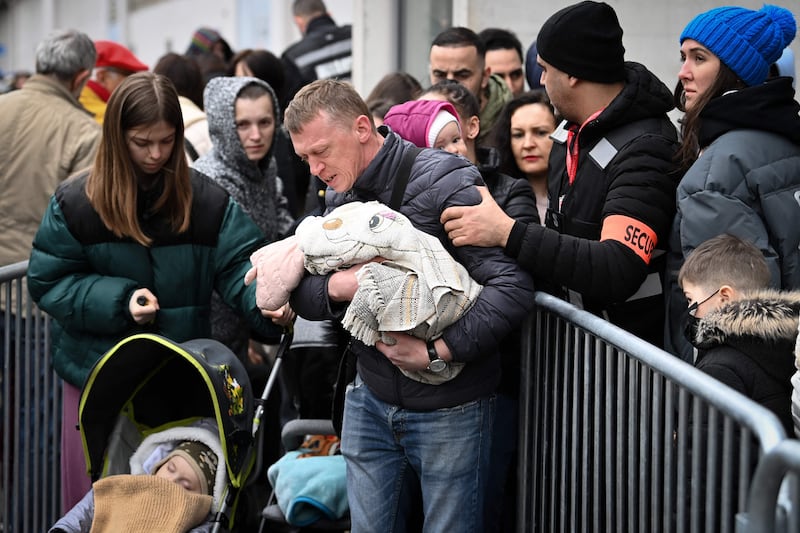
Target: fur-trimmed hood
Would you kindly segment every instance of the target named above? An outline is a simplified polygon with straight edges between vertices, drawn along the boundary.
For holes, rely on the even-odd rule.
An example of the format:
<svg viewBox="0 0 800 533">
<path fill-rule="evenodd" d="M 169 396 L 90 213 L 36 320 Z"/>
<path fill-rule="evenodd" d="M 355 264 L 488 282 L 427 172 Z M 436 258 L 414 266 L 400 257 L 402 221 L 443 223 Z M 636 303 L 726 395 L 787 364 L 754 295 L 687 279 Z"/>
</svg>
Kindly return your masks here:
<svg viewBox="0 0 800 533">
<path fill-rule="evenodd" d="M 697 330 L 696 343 L 698 347 L 705 348 L 721 344 L 735 344 L 742 341 L 757 342 L 771 345 L 788 342 L 794 347 L 798 332 L 798 322 L 800 315 L 800 292 L 782 292 L 774 290 L 765 290 L 752 293 L 728 304 L 700 319 Z"/>
<path fill-rule="evenodd" d="M 798 320 L 798 329 L 796 333 L 797 335 L 795 347 L 795 366 L 800 370 L 800 320 Z"/>
<path fill-rule="evenodd" d="M 774 290 L 764 290 L 744 295 L 741 299 L 733 301 L 699 320 L 695 345 L 699 348 L 695 366 L 710 374 L 774 412 L 788 433 L 792 432 L 791 403 L 792 376 L 795 371 L 795 340 L 798 334 L 798 324 L 800 313 L 800 292 L 781 292 Z"/>
</svg>

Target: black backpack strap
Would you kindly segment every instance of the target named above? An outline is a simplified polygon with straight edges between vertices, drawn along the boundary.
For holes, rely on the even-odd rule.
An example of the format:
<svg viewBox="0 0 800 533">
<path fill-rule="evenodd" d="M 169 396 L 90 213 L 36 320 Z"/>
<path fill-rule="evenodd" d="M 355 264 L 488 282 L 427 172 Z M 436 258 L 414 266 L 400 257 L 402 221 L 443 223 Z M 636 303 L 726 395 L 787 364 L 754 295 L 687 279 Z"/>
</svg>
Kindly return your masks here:
<svg viewBox="0 0 800 533">
<path fill-rule="evenodd" d="M 184 136 L 184 142 L 185 150 L 191 161 L 195 161 L 199 158 L 199 154 L 191 142 Z"/>
<path fill-rule="evenodd" d="M 396 175 L 389 207 L 396 210 L 401 206 L 404 194 L 410 175 L 411 168 L 418 154 L 422 149 L 414 145 L 406 151 L 403 155 Z"/>
</svg>

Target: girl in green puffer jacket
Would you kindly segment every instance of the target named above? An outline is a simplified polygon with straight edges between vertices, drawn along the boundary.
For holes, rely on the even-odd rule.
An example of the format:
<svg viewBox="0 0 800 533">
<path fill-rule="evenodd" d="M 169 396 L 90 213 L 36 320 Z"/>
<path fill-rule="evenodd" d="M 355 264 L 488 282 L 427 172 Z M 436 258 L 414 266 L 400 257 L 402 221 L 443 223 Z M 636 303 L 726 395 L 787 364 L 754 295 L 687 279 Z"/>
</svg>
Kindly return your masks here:
<svg viewBox="0 0 800 533">
<path fill-rule="evenodd" d="M 62 510 L 69 510 L 89 488 L 80 437 L 76 427 L 81 386 L 95 362 L 121 339 L 141 331 L 156 333 L 178 342 L 210 336 L 209 309 L 213 289 L 262 336 L 278 340 L 281 330 L 261 313 L 255 303 L 255 286 L 245 287 L 243 277 L 250 266 L 249 254 L 267 243 L 261 231 L 222 188 L 203 175 L 188 168 L 183 152 L 183 122 L 177 94 L 168 78 L 150 73 L 138 73 L 127 78 L 113 93 L 108 103 L 101 144 L 93 168 L 66 180 L 54 193 L 33 243 L 28 273 L 29 291 L 39 307 L 53 317 L 53 365 L 65 382 L 62 424 Z"/>
</svg>

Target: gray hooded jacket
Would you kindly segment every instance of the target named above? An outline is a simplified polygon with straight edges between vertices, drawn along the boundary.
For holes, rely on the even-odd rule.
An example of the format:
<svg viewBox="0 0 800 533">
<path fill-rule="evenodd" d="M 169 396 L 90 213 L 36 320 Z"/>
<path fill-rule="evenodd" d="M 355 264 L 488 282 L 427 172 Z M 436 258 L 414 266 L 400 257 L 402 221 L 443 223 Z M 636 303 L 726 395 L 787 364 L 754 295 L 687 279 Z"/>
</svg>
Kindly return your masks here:
<svg viewBox="0 0 800 533">
<path fill-rule="evenodd" d="M 275 117 L 276 131 L 280 126 L 280 112 L 278 100 L 272 88 L 264 81 L 251 77 L 217 77 L 209 81 L 204 92 L 204 105 L 213 147 L 210 152 L 196 161 L 192 166 L 224 187 L 234 199 L 256 223 L 270 241 L 281 239 L 293 222 L 283 190 L 283 183 L 277 175 L 277 167 L 273 153 L 274 139 L 267 155 L 257 163 L 249 160 L 238 135 L 235 117 L 235 104 L 237 97 L 246 86 L 254 84 L 264 87 L 272 98 Z"/>
<path fill-rule="evenodd" d="M 251 77 L 216 77 L 209 81 L 204 92 L 204 105 L 209 127 L 209 132 L 213 147 L 211 151 L 194 162 L 193 167 L 221 185 L 263 232 L 269 243 L 283 237 L 294 221 L 288 209 L 288 202 L 283 193 L 283 185 L 277 174 L 277 164 L 273 153 L 275 137 L 266 156 L 256 163 L 249 159 L 239 137 L 235 117 L 235 105 L 237 97 L 248 85 L 255 84 L 264 87 L 272 98 L 276 131 L 280 126 L 280 112 L 278 100 L 270 85 L 259 79 Z M 247 325 L 214 293 L 212 300 L 212 336 L 229 347 L 241 357 L 245 357 L 249 335 Z"/>
</svg>

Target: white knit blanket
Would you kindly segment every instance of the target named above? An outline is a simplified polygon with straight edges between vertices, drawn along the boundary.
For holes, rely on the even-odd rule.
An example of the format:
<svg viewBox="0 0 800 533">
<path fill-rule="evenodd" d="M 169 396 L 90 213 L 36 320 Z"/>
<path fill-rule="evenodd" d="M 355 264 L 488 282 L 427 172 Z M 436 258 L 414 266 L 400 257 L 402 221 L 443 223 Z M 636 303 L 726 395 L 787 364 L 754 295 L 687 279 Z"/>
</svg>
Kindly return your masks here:
<svg viewBox="0 0 800 533">
<path fill-rule="evenodd" d="M 483 287 L 473 280 L 463 266 L 452 258 L 438 239 L 415 228 L 407 217 L 378 202 L 354 202 L 342 205 L 323 217 L 307 217 L 296 229 L 297 244 L 304 255 L 304 268 L 313 274 L 325 274 L 379 257 L 386 261 L 369 263 L 359 270 L 357 277 L 359 285 L 342 321 L 344 327 L 356 338 L 368 345 L 373 345 L 380 339 L 389 344 L 395 341 L 384 332 L 401 331 L 426 340 L 438 338 L 444 329 L 456 321 L 471 307 Z M 445 371 L 437 374 L 427 370 L 403 373 L 411 378 L 425 383 L 438 384 L 453 378 L 461 371 L 464 363 L 450 363 Z"/>
</svg>

